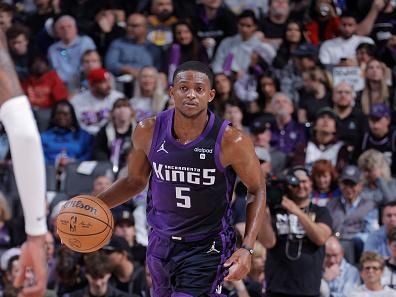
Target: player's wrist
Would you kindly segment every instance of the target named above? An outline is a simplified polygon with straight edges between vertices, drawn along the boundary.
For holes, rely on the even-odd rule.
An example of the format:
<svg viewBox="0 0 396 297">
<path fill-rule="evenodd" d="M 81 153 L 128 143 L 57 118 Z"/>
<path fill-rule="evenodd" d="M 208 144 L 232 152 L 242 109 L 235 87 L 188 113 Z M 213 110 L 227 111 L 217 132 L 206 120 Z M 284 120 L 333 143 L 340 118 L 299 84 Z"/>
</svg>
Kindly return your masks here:
<svg viewBox="0 0 396 297">
<path fill-rule="evenodd" d="M 252 257 L 254 254 L 254 249 L 251 247 L 244 244 L 241 246 L 242 247 L 240 248 L 246 250 Z"/>
</svg>

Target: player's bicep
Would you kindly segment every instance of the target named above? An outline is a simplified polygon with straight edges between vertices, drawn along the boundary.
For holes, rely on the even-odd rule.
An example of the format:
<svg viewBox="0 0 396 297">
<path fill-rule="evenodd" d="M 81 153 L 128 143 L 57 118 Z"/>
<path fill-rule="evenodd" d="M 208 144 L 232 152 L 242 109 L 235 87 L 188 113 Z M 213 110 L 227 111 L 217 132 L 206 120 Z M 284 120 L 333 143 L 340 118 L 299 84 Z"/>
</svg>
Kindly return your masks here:
<svg viewBox="0 0 396 297">
<path fill-rule="evenodd" d="M 128 157 L 128 176 L 131 177 L 140 179 L 147 180 L 150 174 L 151 170 L 151 166 L 148 159 L 148 154 L 150 150 L 152 134 L 153 126 L 153 122 L 149 121 L 145 121 L 138 124 L 133 133 L 132 136 L 133 147 Z"/>
<path fill-rule="evenodd" d="M 248 136 L 240 132 L 238 133 L 229 133 L 231 134 L 227 142 L 224 147 L 228 147 L 224 151 L 224 161 L 231 165 L 234 170 L 241 180 L 245 185 L 250 193 L 254 193 L 258 190 L 263 187 L 264 182 L 258 159 L 255 153 L 254 147 L 252 142 Z"/>
</svg>

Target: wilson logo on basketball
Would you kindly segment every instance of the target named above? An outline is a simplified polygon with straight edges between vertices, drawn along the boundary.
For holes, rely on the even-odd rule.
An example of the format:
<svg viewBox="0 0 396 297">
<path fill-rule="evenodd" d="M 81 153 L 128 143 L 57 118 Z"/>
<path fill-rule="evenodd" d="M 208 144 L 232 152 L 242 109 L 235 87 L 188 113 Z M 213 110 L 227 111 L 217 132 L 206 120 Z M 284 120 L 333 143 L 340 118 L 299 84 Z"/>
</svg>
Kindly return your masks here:
<svg viewBox="0 0 396 297">
<path fill-rule="evenodd" d="M 79 200 L 77 201 L 69 201 L 64 204 L 63 208 L 79 208 L 84 209 L 96 215 L 97 213 L 97 209 L 89 205 L 83 203 Z"/>
</svg>

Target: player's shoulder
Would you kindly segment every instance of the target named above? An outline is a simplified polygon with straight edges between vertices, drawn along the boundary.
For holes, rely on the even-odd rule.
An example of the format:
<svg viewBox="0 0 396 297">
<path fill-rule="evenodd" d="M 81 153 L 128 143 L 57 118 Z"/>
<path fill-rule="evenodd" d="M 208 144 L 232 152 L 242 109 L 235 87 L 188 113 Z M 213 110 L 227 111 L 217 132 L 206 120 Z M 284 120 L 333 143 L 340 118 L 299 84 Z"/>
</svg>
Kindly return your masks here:
<svg viewBox="0 0 396 297">
<path fill-rule="evenodd" d="M 224 132 L 221 144 L 221 151 L 223 155 L 232 155 L 239 152 L 246 151 L 247 148 L 252 145 L 251 139 L 247 133 L 231 126 L 227 126 Z"/>
<path fill-rule="evenodd" d="M 137 123 L 136 127 L 134 130 L 132 137 L 132 142 L 135 148 L 140 148 L 147 152 L 148 152 L 151 145 L 152 137 L 153 137 L 154 129 L 156 121 L 156 117 L 149 117 Z"/>
</svg>

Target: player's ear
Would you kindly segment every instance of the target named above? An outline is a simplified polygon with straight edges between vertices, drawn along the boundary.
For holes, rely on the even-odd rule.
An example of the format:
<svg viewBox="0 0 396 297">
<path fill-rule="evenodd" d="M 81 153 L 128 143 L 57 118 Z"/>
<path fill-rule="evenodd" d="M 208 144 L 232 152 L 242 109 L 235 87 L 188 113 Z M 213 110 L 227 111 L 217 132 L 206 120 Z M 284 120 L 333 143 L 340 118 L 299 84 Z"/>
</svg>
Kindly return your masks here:
<svg viewBox="0 0 396 297">
<path fill-rule="evenodd" d="M 174 92 L 174 88 L 175 87 L 171 86 L 169 88 L 169 94 L 170 98 L 174 99 L 173 98 Z"/>
<path fill-rule="evenodd" d="M 215 89 L 211 89 L 209 93 L 209 98 L 208 102 L 214 101 L 213 100 L 215 96 Z"/>
</svg>

